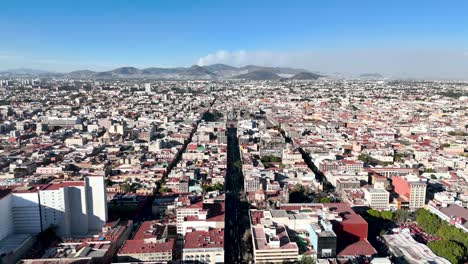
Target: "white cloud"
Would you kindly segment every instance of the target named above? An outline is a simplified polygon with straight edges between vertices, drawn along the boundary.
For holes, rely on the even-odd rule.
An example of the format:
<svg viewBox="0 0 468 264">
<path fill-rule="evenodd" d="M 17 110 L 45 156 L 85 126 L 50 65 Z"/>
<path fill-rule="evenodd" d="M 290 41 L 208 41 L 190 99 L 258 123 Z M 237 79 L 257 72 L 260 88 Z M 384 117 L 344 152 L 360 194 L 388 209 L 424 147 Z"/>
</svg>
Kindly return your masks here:
<svg viewBox="0 0 468 264">
<path fill-rule="evenodd" d="M 296 54 L 292 53 L 283 53 L 267 51 L 244 51 L 246 50 L 231 51 L 221 50 L 214 53 L 205 56 L 198 59 L 198 65 L 203 66 L 212 64 L 217 63 L 223 63 L 232 65 L 237 66 L 242 66 L 250 64 L 270 66 L 278 65 L 284 63 L 288 63 L 295 59 L 296 55 L 301 55 L 301 53 Z"/>
<path fill-rule="evenodd" d="M 250 51 L 242 50 L 232 51 L 222 50 L 209 54 L 198 59 L 198 65 L 208 65 L 217 63 L 221 63 L 236 66 L 242 66 L 250 64 L 265 66 L 277 66 L 303 68 L 314 71 L 318 71 L 329 74 L 337 72 L 355 74 L 379 72 L 390 76 L 434 79 L 441 78 L 468 79 L 468 74 L 466 70 L 468 67 L 468 62 L 465 58 L 468 54 L 462 50 L 436 49 L 372 49 L 301 51 Z M 464 53 L 464 57 L 459 55 Z"/>
</svg>

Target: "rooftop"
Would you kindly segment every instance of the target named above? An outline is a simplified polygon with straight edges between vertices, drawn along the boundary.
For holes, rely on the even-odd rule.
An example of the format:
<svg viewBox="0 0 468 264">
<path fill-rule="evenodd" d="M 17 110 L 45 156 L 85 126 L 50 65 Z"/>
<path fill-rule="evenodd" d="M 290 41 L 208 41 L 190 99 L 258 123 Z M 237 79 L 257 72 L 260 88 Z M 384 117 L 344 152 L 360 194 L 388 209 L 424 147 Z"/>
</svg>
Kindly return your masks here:
<svg viewBox="0 0 468 264">
<path fill-rule="evenodd" d="M 184 249 L 195 248 L 224 248 L 224 229 L 214 228 L 207 231 L 194 231 L 186 233 L 184 239 Z"/>
</svg>

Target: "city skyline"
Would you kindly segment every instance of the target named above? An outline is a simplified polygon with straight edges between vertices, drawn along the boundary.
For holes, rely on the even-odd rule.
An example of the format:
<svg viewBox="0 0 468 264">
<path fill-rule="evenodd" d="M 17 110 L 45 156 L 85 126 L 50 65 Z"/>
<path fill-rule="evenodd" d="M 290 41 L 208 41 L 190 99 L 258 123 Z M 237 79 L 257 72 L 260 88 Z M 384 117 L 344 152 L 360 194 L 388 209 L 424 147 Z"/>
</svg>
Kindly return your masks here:
<svg viewBox="0 0 468 264">
<path fill-rule="evenodd" d="M 60 72 L 87 69 L 99 71 L 105 71 L 124 66 L 133 66 L 138 68 L 155 67 L 173 67 L 222 63 L 235 66 L 249 65 L 292 67 L 332 74 L 336 73 L 353 74 L 377 72 L 399 78 L 439 79 L 468 79 L 465 69 L 468 67 L 468 23 L 463 13 L 468 5 L 460 0 L 449 5 L 434 1 L 414 1 L 407 3 L 400 1 L 385 4 L 368 1 L 348 3 L 340 1 L 317 3 L 299 1 L 287 6 L 278 1 L 230 2 L 203 1 L 199 2 L 179 1 L 168 3 L 141 1 L 136 4 L 124 1 L 100 2 L 81 1 L 77 4 L 51 0 L 39 3 L 28 1 L 4 3 L 4 14 L 0 19 L 6 40 L 0 44 L 0 70 L 20 68 L 30 68 Z"/>
</svg>

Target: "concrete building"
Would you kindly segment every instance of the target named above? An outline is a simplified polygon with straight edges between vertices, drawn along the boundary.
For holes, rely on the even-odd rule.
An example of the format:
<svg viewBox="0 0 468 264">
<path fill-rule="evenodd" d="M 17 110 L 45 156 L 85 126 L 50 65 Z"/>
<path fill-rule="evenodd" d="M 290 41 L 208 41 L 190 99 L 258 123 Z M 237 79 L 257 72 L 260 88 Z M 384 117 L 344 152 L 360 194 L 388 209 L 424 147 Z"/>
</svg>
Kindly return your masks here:
<svg viewBox="0 0 468 264">
<path fill-rule="evenodd" d="M 17 187 L 11 190 L 9 194 L 0 199 L 0 209 L 5 213 L 2 217 L 0 233 L 0 238 L 14 233 L 19 234 L 36 234 L 52 226 L 57 226 L 57 235 L 66 237 L 74 235 L 85 235 L 91 231 L 100 231 L 107 221 L 107 210 L 106 189 L 104 183 L 104 178 L 100 176 L 88 176 L 84 181 L 54 183 L 46 185 L 41 185 L 33 187 Z"/>
<path fill-rule="evenodd" d="M 183 251 L 182 256 L 182 261 L 189 263 L 208 263 L 206 264 L 224 263 L 224 229 L 210 229 L 206 231 L 196 231 L 190 232 L 185 234 L 184 239 Z"/>
<path fill-rule="evenodd" d="M 389 208 L 389 200 L 390 196 L 389 192 L 383 189 L 377 189 L 372 188 L 368 189 L 364 189 L 364 197 L 365 199 L 368 203 L 371 208 L 379 210 L 385 210 Z"/>
<path fill-rule="evenodd" d="M 151 93 L 152 92 L 151 87 L 151 83 L 145 83 L 145 92 L 147 93 Z"/>
<path fill-rule="evenodd" d="M 436 215 L 441 219 L 468 233 L 468 209 L 463 207 L 456 204 L 442 204 L 431 201 L 428 205 L 428 210 L 432 213 Z"/>
<path fill-rule="evenodd" d="M 426 189 L 427 185 L 426 181 L 419 178 L 413 175 L 409 175 L 407 176 L 394 176 L 392 179 L 392 183 L 394 187 L 394 191 L 399 195 L 399 199 L 402 203 L 402 206 L 407 204 L 410 209 L 414 209 L 423 208 L 425 205 L 426 193 Z"/>
<path fill-rule="evenodd" d="M 169 226 L 152 221 L 146 221 L 141 224 L 131 240 L 127 240 L 119 251 L 117 255 L 119 262 L 148 262 L 165 263 L 173 261 L 175 244 L 173 237 L 169 237 Z"/>
<path fill-rule="evenodd" d="M 251 223 L 251 230 L 253 247 L 254 259 L 255 263 L 274 263 L 293 262 L 298 259 L 299 249 L 296 243 L 290 241 L 288 234 L 284 225 L 273 222 L 269 211 L 250 210 L 249 214 Z"/>
<path fill-rule="evenodd" d="M 309 231 L 308 229 L 310 241 L 317 255 L 317 258 L 331 258 L 336 257 L 337 237 L 332 228 L 332 224 L 327 220 L 322 220 L 318 223 L 313 223 L 309 225 Z"/>
</svg>

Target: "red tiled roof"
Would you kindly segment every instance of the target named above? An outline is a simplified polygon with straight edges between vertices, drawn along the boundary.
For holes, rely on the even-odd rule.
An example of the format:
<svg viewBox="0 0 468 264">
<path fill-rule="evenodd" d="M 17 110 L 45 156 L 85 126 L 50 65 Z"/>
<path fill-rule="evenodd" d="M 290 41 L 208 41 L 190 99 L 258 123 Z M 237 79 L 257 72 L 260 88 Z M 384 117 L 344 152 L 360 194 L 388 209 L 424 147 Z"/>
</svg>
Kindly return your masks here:
<svg viewBox="0 0 468 264">
<path fill-rule="evenodd" d="M 187 233 L 184 238 L 184 248 L 219 248 L 217 247 L 224 248 L 224 229 L 213 228 L 208 231 L 195 231 Z"/>
<path fill-rule="evenodd" d="M 128 254 L 147 253 L 168 252 L 172 252 L 172 251 L 174 247 L 174 241 L 175 240 L 171 239 L 166 242 L 145 243 L 145 240 L 127 240 L 122 247 L 119 252 L 119 254 Z"/>
<path fill-rule="evenodd" d="M 363 223 L 367 224 L 367 222 L 359 215 L 352 210 L 349 204 L 345 203 L 324 203 L 324 206 L 328 207 L 330 209 L 335 209 L 342 216 L 343 220 L 343 222 L 352 223 Z"/>
<path fill-rule="evenodd" d="M 367 240 L 362 240 L 348 246 L 341 251 L 338 255 L 339 256 L 371 256 L 377 253 L 377 252 Z"/>
<path fill-rule="evenodd" d="M 69 181 L 71 182 L 67 182 L 53 183 L 44 188 L 44 190 L 58 190 L 61 188 L 66 187 L 83 186 L 84 186 L 84 182 L 83 181 L 79 181 L 73 182 Z"/>
<path fill-rule="evenodd" d="M 165 227 L 160 225 L 158 226 L 156 221 L 144 221 L 146 222 L 142 222 L 132 239 L 136 240 L 140 240 L 148 238 L 157 238 L 157 231 L 162 229 Z"/>
</svg>

